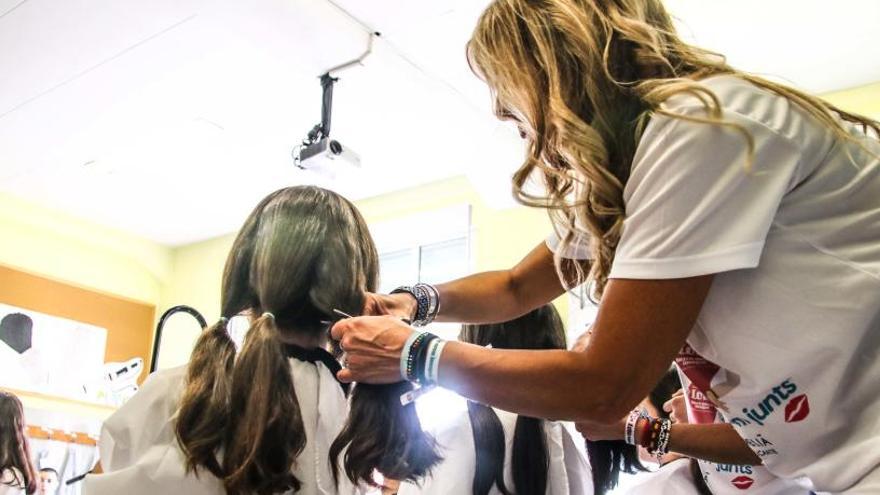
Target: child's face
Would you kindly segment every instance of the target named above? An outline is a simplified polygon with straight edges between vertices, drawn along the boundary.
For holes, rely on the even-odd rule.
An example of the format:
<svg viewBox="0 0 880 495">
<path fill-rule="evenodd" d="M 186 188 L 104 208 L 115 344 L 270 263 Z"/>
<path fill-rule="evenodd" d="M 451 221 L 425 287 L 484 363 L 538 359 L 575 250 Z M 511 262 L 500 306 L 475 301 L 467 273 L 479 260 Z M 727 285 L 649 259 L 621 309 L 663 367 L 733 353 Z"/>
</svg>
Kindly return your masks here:
<svg viewBox="0 0 880 495">
<path fill-rule="evenodd" d="M 46 470 L 44 471 L 40 471 L 41 486 L 40 493 L 44 495 L 53 495 L 57 493 L 59 485 L 59 480 L 57 475 L 54 471 Z"/>
</svg>

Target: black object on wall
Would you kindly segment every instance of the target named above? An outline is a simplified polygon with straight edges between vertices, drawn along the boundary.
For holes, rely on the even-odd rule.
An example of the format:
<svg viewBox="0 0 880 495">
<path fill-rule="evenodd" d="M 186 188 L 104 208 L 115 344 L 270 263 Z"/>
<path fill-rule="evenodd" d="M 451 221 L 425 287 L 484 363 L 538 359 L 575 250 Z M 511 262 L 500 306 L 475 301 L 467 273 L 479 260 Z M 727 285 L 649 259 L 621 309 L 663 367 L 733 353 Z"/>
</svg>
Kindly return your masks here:
<svg viewBox="0 0 880 495">
<path fill-rule="evenodd" d="M 156 369 L 158 362 L 159 353 L 164 325 L 171 316 L 181 312 L 189 314 L 195 318 L 203 330 L 207 325 L 206 321 L 202 314 L 194 308 L 186 305 L 178 305 L 167 310 L 159 319 L 156 330 L 154 340 L 150 368 L 150 373 L 153 373 Z"/>
</svg>

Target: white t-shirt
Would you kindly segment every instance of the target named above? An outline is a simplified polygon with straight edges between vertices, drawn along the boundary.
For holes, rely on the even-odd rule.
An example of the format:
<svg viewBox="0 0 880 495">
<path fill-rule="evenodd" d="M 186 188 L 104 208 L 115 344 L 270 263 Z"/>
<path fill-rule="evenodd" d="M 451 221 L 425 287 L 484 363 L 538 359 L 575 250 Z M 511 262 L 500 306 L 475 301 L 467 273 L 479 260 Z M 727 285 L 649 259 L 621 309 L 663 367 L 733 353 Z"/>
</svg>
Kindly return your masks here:
<svg viewBox="0 0 880 495">
<path fill-rule="evenodd" d="M 192 495 L 219 495 L 225 493 L 222 482 L 206 471 L 200 471 L 198 477 L 185 471 L 185 459 L 174 434 L 174 418 L 185 377 L 185 367 L 156 372 L 150 376 L 138 393 L 107 420 L 103 427 L 99 446 L 104 474 L 86 476 L 83 494 L 88 495 L 114 495 L 124 493 L 128 495 L 147 495 L 181 493 Z M 341 430 L 348 413 L 346 397 L 330 371 L 321 363 L 312 363 L 291 359 L 291 370 L 307 438 L 306 447 L 299 456 L 293 470 L 294 475 L 303 483 L 299 493 L 313 495 L 352 495 L 360 492 L 342 475 L 338 487 L 334 486 L 327 454 L 331 443 Z"/>
<path fill-rule="evenodd" d="M 470 418 L 466 411 L 434 434 L 444 460 L 432 470 L 431 475 L 418 486 L 411 483 L 401 483 L 398 495 L 443 495 L 472 493 L 472 485 L 475 472 L 475 450 Z M 577 447 L 576 441 L 562 422 L 545 421 L 545 433 L 548 447 L 549 467 L 546 495 L 592 495 L 593 489 L 591 472 L 584 451 Z M 495 409 L 504 430 L 506 443 L 505 464 L 505 483 L 509 490 L 514 489 L 511 466 L 513 439 L 517 415 L 501 410 Z M 494 485 L 489 494 L 500 495 L 500 491 Z"/>
<path fill-rule="evenodd" d="M 667 463 L 656 471 L 641 473 L 631 477 L 631 481 L 621 485 L 613 491 L 614 495 L 698 495 L 699 493 L 695 485 L 693 476 L 690 470 L 690 459 L 683 458 Z"/>
<path fill-rule="evenodd" d="M 809 485 L 805 480 L 787 480 L 776 477 L 763 466 L 719 464 L 698 459 L 699 466 L 706 484 L 714 495 L 748 494 L 753 495 L 807 495 L 811 493 Z M 687 408 L 688 422 L 692 424 L 712 424 L 724 421 L 705 392 L 711 388 L 720 370 L 718 366 L 702 358 L 686 344 L 675 361 L 677 365 Z M 723 380 L 715 381 L 716 391 Z"/>
<path fill-rule="evenodd" d="M 853 143 L 836 140 L 830 131 L 790 101 L 730 75 L 702 81 L 720 98 L 725 118 L 747 129 L 754 140 L 755 156 L 750 174 L 746 172 L 747 150 L 745 138 L 733 129 L 655 115 L 642 135 L 624 193 L 627 216 L 610 277 L 622 279 L 667 279 L 717 274 L 688 342 L 697 353 L 721 367 L 727 386 L 720 398 L 722 416 L 738 430 L 772 473 L 782 478 L 808 477 L 821 492 L 880 493 L 880 199 L 880 143 L 845 123 L 874 155 Z M 694 96 L 675 96 L 664 105 L 669 111 L 690 116 L 706 116 L 701 104 Z"/>
</svg>

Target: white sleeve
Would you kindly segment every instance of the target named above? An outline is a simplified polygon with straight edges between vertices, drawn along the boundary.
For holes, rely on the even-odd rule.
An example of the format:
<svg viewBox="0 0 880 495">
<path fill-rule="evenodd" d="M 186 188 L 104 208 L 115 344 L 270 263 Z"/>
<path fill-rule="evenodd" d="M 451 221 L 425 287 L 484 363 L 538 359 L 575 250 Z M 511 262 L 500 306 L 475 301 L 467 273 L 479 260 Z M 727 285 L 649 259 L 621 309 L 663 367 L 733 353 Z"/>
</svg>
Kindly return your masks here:
<svg viewBox="0 0 880 495">
<path fill-rule="evenodd" d="M 592 478 L 592 472 L 585 449 L 585 444 L 581 436 L 575 430 L 573 435 L 574 424 L 570 422 L 560 423 L 562 433 L 564 460 L 565 468 L 567 473 L 569 493 L 573 494 L 594 495 L 594 488 Z"/>
<path fill-rule="evenodd" d="M 185 376 L 185 366 L 168 370 L 164 370 L 151 374 L 137 393 L 106 420 L 102 428 L 99 446 L 102 467 L 105 472 L 110 472 L 128 467 L 138 462 L 145 453 L 157 445 L 173 445 L 176 439 L 173 429 L 173 418 Z"/>
<path fill-rule="evenodd" d="M 751 170 L 747 170 L 748 160 L 747 142 L 742 133 L 730 128 L 656 115 L 643 136 L 633 162 L 631 174 L 624 191 L 626 214 L 622 235 L 609 278 L 652 279 L 681 278 L 758 267 L 766 237 L 784 195 L 791 189 L 800 159 L 800 151 L 793 142 L 762 124 L 734 112 L 726 111 L 724 118 L 745 128 L 755 141 L 754 159 Z M 699 117 L 706 115 L 701 107 L 675 108 L 678 113 Z"/>
<path fill-rule="evenodd" d="M 566 259 L 581 260 L 588 260 L 592 259 L 590 252 L 589 239 L 585 236 L 577 234 L 571 245 L 570 245 L 560 253 L 561 257 Z M 545 240 L 548 249 L 555 254 L 559 249 L 561 241 L 560 237 L 553 231 Z"/>
</svg>

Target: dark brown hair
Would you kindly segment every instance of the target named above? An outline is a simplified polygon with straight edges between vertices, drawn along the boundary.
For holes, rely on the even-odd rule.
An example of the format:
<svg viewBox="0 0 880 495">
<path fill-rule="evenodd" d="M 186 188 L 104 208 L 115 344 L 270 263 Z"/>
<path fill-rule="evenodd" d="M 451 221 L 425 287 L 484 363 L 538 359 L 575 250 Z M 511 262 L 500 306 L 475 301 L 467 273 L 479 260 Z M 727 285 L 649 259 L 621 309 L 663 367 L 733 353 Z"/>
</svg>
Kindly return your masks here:
<svg viewBox="0 0 880 495">
<path fill-rule="evenodd" d="M 618 486 L 620 473 L 633 474 L 648 470 L 640 461 L 637 448 L 620 440 L 600 441 L 593 441 L 587 440 L 586 445 L 593 476 L 594 491 L 596 495 L 602 495 Z M 647 398 L 660 414 L 667 418 L 668 414 L 663 409 L 663 405 L 681 385 L 676 371 L 673 369 L 668 371 L 658 383 Z"/>
<path fill-rule="evenodd" d="M 176 435 L 186 456 L 187 470 L 205 469 L 222 480 L 229 494 L 269 494 L 301 489 L 301 483 L 290 470 L 307 441 L 289 363 L 279 338 L 282 334 L 312 337 L 319 343 L 327 336 L 326 320 L 333 320 L 333 308 L 352 314 L 361 313 L 365 291 L 375 291 L 378 284 L 378 257 L 366 224 L 354 205 L 337 194 L 317 187 L 304 186 L 281 189 L 267 196 L 248 217 L 235 240 L 226 263 L 223 277 L 221 321 L 203 331 L 193 351 L 177 418 Z M 248 310 L 254 318 L 238 358 L 224 320 Z M 363 402 L 398 403 L 395 413 L 404 414 L 396 394 L 399 386 L 383 386 L 371 397 L 352 399 L 352 415 L 365 406 Z M 388 425 L 398 416 L 390 416 L 373 435 L 380 437 L 393 431 Z M 424 434 L 419 430 L 412 437 Z"/>
<path fill-rule="evenodd" d="M 544 428 L 544 420 L 518 415 L 514 432 L 512 451 L 512 465 L 513 491 L 505 485 L 504 478 L 505 441 L 503 428 L 497 414 L 488 406 L 469 401 L 468 408 L 476 454 L 476 465 L 473 487 L 473 495 L 487 495 L 494 485 L 503 495 L 545 493 L 548 480 L 549 459 Z M 498 349 L 521 349 L 546 350 L 566 348 L 565 331 L 558 313 L 551 303 L 514 320 L 499 324 L 463 325 L 460 336 L 461 341 L 483 346 L 491 345 Z"/>
<path fill-rule="evenodd" d="M 617 486 L 621 472 L 632 474 L 647 470 L 639 459 L 637 448 L 622 441 L 586 441 L 593 476 L 594 490 L 595 495 L 603 495 Z M 648 399 L 662 417 L 668 418 L 669 414 L 662 407 L 682 385 L 677 372 L 674 368 L 667 371 L 649 395 Z M 693 478 L 694 487 L 700 495 L 711 495 L 695 459 L 690 459 L 690 471 Z"/>
<path fill-rule="evenodd" d="M 31 459 L 29 444 L 27 438 L 23 407 L 18 397 L 10 393 L 0 391 L 0 476 L 11 472 L 12 480 L 3 484 L 24 489 L 27 494 L 32 494 L 37 491 L 39 478 Z"/>
</svg>

